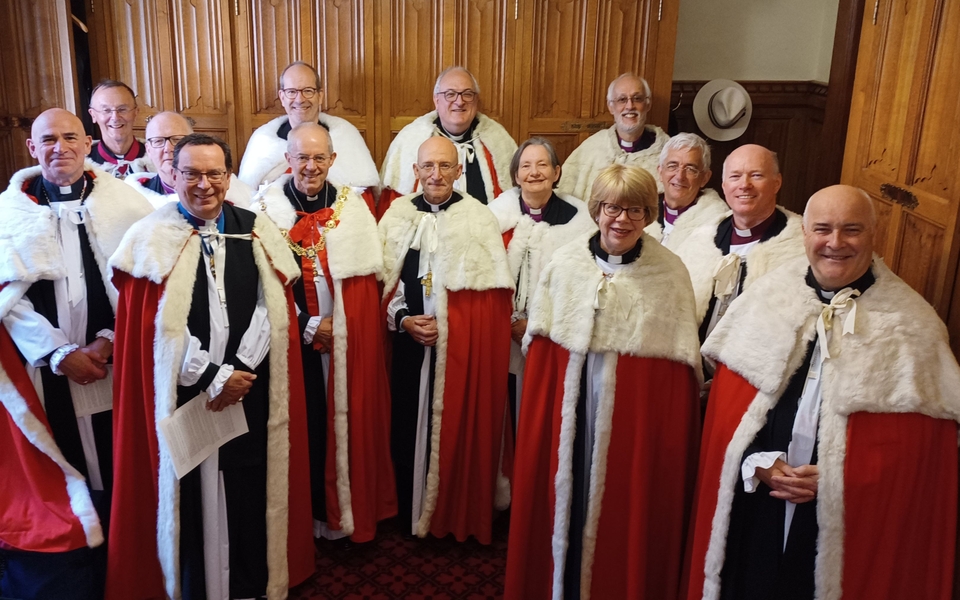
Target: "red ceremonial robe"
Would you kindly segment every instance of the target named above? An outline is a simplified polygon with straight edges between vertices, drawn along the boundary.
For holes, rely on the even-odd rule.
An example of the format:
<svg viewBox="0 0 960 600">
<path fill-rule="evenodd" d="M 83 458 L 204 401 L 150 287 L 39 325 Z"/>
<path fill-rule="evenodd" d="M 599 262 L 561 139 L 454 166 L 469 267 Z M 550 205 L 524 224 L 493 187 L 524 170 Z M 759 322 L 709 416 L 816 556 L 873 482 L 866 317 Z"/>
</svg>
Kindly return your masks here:
<svg viewBox="0 0 960 600">
<path fill-rule="evenodd" d="M 115 334 L 114 437 L 115 480 L 112 504 L 106 599 L 115 600 L 157 599 L 179 595 L 179 526 L 176 478 L 169 458 L 157 435 L 158 404 L 168 405 L 175 390 L 180 358 L 175 341 L 185 326 L 199 251 L 199 240 L 191 226 L 179 215 L 176 203 L 167 204 L 132 228 L 111 261 L 115 269 L 114 282 L 120 293 Z M 304 399 L 295 313 L 290 283 L 300 273 L 284 241 L 269 219 L 258 218 L 254 227 L 254 252 L 265 293 L 271 326 L 271 372 L 289 375 L 271 377 L 268 434 L 267 536 L 269 577 L 267 598 L 285 598 L 288 588 L 305 580 L 314 570 L 310 511 Z M 181 316 L 184 326 L 171 321 Z M 164 329 L 157 330 L 158 314 Z"/>
<path fill-rule="evenodd" d="M 960 371 L 949 349 L 945 326 L 926 302 L 877 260 L 872 267 L 877 281 L 856 300 L 855 331 L 830 340 L 831 358 L 824 360 L 818 437 L 819 477 L 817 515 L 819 531 L 815 576 L 817 597 L 825 600 L 854 599 L 951 598 L 953 579 L 957 508 L 957 422 L 960 418 Z M 824 306 L 804 280 L 808 263 L 802 259 L 774 270 L 739 298 L 704 345 L 704 354 L 719 362 L 708 401 L 681 599 L 713 599 L 719 596 L 730 510 L 744 448 L 751 442 L 803 358 L 808 341 L 815 337 L 816 320 Z M 839 334 L 849 312 L 840 309 L 833 331 Z"/>
<path fill-rule="evenodd" d="M 331 530 L 342 530 L 356 542 L 370 541 L 375 537 L 377 522 L 397 514 L 395 482 L 390 452 L 390 392 L 384 357 L 383 322 L 380 317 L 380 280 L 383 269 L 382 254 L 373 213 L 350 188 L 341 187 L 329 217 L 316 213 L 316 221 L 308 216 L 297 222 L 298 215 L 282 190 L 291 177 L 284 175 L 266 189 L 252 209 L 265 212 L 269 218 L 303 247 L 315 246 L 321 237 L 315 233 L 317 221 L 322 227 L 336 214 L 336 227 L 327 231 L 325 245 L 317 253 L 327 285 L 334 300 L 332 357 L 327 389 L 328 427 L 325 478 L 327 525 Z M 306 298 L 312 314 L 318 314 L 319 306 L 309 258 L 301 257 Z"/>
<path fill-rule="evenodd" d="M 461 542 L 473 534 L 481 543 L 490 544 L 494 506 L 504 499 L 509 483 L 500 477 L 500 460 L 505 418 L 510 335 L 509 320 L 514 285 L 495 218 L 486 206 L 464 193 L 462 199 L 436 214 L 438 242 L 432 269 L 439 337 L 435 347 L 436 361 L 427 483 L 417 533 L 424 538 L 428 532 L 439 538 L 451 533 Z M 408 195 L 395 201 L 378 226 L 384 246 L 385 303 L 393 297 L 403 264 L 424 212 L 418 211 L 413 202 L 417 195 Z"/>
<path fill-rule="evenodd" d="M 640 257 L 611 276 L 604 276 L 588 246 L 587 235 L 558 250 L 544 271 L 530 310 L 526 339 L 527 358 L 517 440 L 505 599 L 563 598 L 565 569 L 580 571 L 580 598 L 675 598 L 681 570 L 684 530 L 691 493 L 699 427 L 697 394 L 700 365 L 692 288 L 678 258 L 644 234 Z M 582 376 L 589 353 L 603 357 L 600 372 L 587 374 L 600 384 L 595 419 L 595 434 L 580 564 L 567 566 L 574 479 L 574 441 L 579 425 L 576 418 L 578 404 L 588 402 L 581 395 Z M 595 310 L 594 298 L 600 293 L 602 309 Z"/>
</svg>

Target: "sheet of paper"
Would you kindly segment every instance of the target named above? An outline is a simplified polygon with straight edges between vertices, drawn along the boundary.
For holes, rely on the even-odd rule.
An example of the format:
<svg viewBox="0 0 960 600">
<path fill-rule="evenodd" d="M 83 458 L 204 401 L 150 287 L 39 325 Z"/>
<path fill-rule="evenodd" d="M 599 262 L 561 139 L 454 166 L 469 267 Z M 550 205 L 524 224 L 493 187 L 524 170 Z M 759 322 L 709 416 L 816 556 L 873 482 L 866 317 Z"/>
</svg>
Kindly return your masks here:
<svg viewBox="0 0 960 600">
<path fill-rule="evenodd" d="M 206 407 L 208 395 L 205 391 L 177 409 L 172 415 L 160 421 L 160 428 L 163 440 L 172 458 L 176 474 L 179 479 L 192 470 L 227 442 L 247 432 L 248 428 L 242 403 L 236 403 L 219 412 L 210 411 Z"/>
<path fill-rule="evenodd" d="M 106 365 L 107 375 L 104 379 L 98 380 L 82 386 L 70 380 L 69 386 L 76 416 L 81 417 L 92 415 L 112 409 L 113 365 Z"/>
</svg>

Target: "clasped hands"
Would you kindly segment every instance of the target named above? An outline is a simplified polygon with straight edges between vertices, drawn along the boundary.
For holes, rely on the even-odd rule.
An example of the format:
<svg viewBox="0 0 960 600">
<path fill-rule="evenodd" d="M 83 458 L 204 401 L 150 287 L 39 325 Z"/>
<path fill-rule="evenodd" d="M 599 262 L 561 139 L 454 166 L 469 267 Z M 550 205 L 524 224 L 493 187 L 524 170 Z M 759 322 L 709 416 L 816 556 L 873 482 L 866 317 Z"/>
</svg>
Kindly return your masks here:
<svg viewBox="0 0 960 600">
<path fill-rule="evenodd" d="M 60 363 L 58 368 L 61 373 L 77 384 L 85 385 L 106 377 L 107 373 L 106 365 L 112 354 L 114 344 L 105 338 L 99 337 L 88 345 L 81 347 L 66 355 Z"/>
<path fill-rule="evenodd" d="M 404 318 L 401 324 L 402 328 L 417 342 L 425 346 L 434 346 L 438 339 L 438 327 L 435 317 L 427 315 L 418 315 Z"/>
<path fill-rule="evenodd" d="M 755 475 L 771 489 L 770 495 L 776 498 L 789 501 L 798 504 L 808 502 L 816 498 L 818 487 L 818 478 L 819 474 L 817 465 L 804 465 L 796 467 L 792 467 L 779 458 L 769 469 L 756 468 Z"/>
</svg>

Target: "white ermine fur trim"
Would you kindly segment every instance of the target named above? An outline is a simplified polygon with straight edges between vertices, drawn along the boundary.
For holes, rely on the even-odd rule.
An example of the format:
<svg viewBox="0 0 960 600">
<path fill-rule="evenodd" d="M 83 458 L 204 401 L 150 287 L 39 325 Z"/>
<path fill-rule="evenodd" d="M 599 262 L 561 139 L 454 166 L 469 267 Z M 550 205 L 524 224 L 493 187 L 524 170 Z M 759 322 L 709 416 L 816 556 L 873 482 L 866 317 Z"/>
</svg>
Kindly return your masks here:
<svg viewBox="0 0 960 600">
<path fill-rule="evenodd" d="M 614 274 L 610 280 L 616 289 L 615 297 L 608 298 L 608 307 L 598 311 L 593 308 L 598 286 L 604 277 L 588 247 L 589 235 L 584 235 L 556 251 L 553 259 L 544 270 L 532 301 L 524 343 L 525 350 L 534 335 L 544 335 L 568 350 L 579 354 L 612 352 L 640 357 L 663 358 L 689 365 L 702 378 L 698 333 L 693 313 L 694 305 L 693 294 L 680 259 L 644 233 L 639 259 Z"/>
<path fill-rule="evenodd" d="M 713 276 L 717 265 L 724 256 L 714 242 L 717 231 L 717 227 L 730 213 L 713 213 L 714 217 L 687 234 L 686 239 L 674 241 L 671 233 L 669 248 L 680 257 L 689 272 L 696 298 L 696 312 L 698 324 L 705 318 L 710 301 L 713 296 L 714 284 Z M 788 216 L 787 226 L 779 234 L 768 240 L 759 243 L 750 250 L 747 260 L 747 274 L 744 281 L 743 290 L 747 289 L 761 276 L 780 265 L 805 255 L 802 240 L 801 217 L 779 206 L 776 208 Z"/>
<path fill-rule="evenodd" d="M 379 175 L 368 148 L 362 136 L 356 128 L 345 119 L 324 113 L 319 113 L 319 121 L 328 128 L 337 157 L 329 172 L 330 179 L 344 185 L 363 188 L 379 186 Z M 239 168 L 239 178 L 253 190 L 258 189 L 261 184 L 269 184 L 286 171 L 287 165 L 284 156 L 288 141 L 277 136 L 277 129 L 289 118 L 285 115 L 273 119 L 254 131 L 249 140 Z"/>
<path fill-rule="evenodd" d="M 858 298 L 855 332 L 830 341 L 834 356 L 824 362 L 818 448 L 820 474 L 818 512 L 819 537 L 815 576 L 817 598 L 833 600 L 841 598 L 844 528 L 844 473 L 848 416 L 854 413 L 917 413 L 936 418 L 960 421 L 960 369 L 949 350 L 946 327 L 926 301 L 883 265 L 882 260 L 875 257 L 872 268 L 877 281 Z M 730 511 L 743 451 L 753 439 L 802 362 L 808 342 L 816 337 L 816 321 L 824 306 L 805 281 L 808 262 L 800 258 L 772 271 L 737 299 L 704 345 L 704 355 L 728 366 L 760 391 L 742 420 L 726 452 L 705 570 L 704 598 L 718 597 Z M 864 365 L 883 365 L 882 369 L 864 369 Z M 840 320 L 846 317 L 848 311 L 840 311 Z"/>
<path fill-rule="evenodd" d="M 194 232 L 193 227 L 182 217 L 177 208 L 177 203 L 173 202 L 163 206 L 131 227 L 110 259 L 110 266 L 130 274 L 135 277 L 148 279 L 154 283 L 160 284 L 168 277 L 180 258 L 180 252 Z"/>
<path fill-rule="evenodd" d="M 519 188 L 512 188 L 499 196 L 488 207 L 497 219 L 502 234 L 512 229 L 514 233 L 507 249 L 507 255 L 510 271 L 515 280 L 519 275 L 524 254 L 529 248 L 530 254 L 530 264 L 528 288 L 531 294 L 536 289 L 540 274 L 558 248 L 585 233 L 594 233 L 597 228 L 584 203 L 578 199 L 568 195 L 558 195 L 561 199 L 577 209 L 577 215 L 566 224 L 552 225 L 542 222 L 538 223 L 528 216 L 522 213 L 519 206 L 520 198 Z"/>
<path fill-rule="evenodd" d="M 647 124 L 645 129 L 656 133 L 656 138 L 651 147 L 637 152 L 627 153 L 620 147 L 615 126 L 599 131 L 588 138 L 573 151 L 563 164 L 561 178 L 558 189 L 563 192 L 587 201 L 591 193 L 593 182 L 601 170 L 615 163 L 642 167 L 653 175 L 658 187 L 658 191 L 662 191 L 662 183 L 657 172 L 660 153 L 669 136 L 657 126 Z"/>
<path fill-rule="evenodd" d="M 564 376 L 564 391 L 561 408 L 561 426 L 558 451 L 558 465 L 554 480 L 555 492 L 555 507 L 551 543 L 554 568 L 552 576 L 552 600 L 562 600 L 566 557 L 569 544 L 569 527 L 572 501 L 573 473 L 573 449 L 577 425 L 576 409 L 580 395 L 580 381 L 586 354 L 571 352 Z"/>
<path fill-rule="evenodd" d="M 442 273 L 434 273 L 434 286 L 436 317 L 438 328 L 438 339 L 435 346 L 436 355 L 435 364 L 434 392 L 432 400 L 429 465 L 426 481 L 426 488 L 422 504 L 421 513 L 417 528 L 417 535 L 422 538 L 427 536 L 438 499 L 440 481 L 439 474 L 441 430 L 445 395 L 445 380 L 449 335 L 448 310 L 448 291 L 444 284 Z"/>
<path fill-rule="evenodd" d="M 352 188 L 346 188 L 347 199 L 341 211 L 339 225 L 327 233 L 326 247 L 328 264 L 332 278 L 341 280 L 356 276 L 375 274 L 378 279 L 382 279 L 383 260 L 382 251 L 377 234 L 377 226 L 376 221 L 363 199 Z M 282 189 L 291 176 L 285 175 L 259 193 L 252 210 L 265 213 L 281 230 L 288 231 L 295 225 L 297 217 L 296 212 Z M 338 188 L 338 194 L 344 192 L 343 188 Z"/>
<path fill-rule="evenodd" d="M 670 250 L 681 246 L 693 231 L 708 223 L 717 223 L 731 213 L 725 202 L 713 189 L 704 188 L 696 204 L 677 218 L 666 244 L 662 242 L 662 233 L 663 229 L 658 222 L 654 221 L 644 229 L 649 234 Z"/>
<path fill-rule="evenodd" d="M 29 408 L 26 401 L 19 392 L 5 371 L 0 367 L 0 401 L 24 437 L 36 448 L 56 464 L 63 473 L 71 509 L 83 527 L 88 547 L 99 547 L 104 540 L 102 528 L 96 511 L 93 505 L 85 479 L 64 457 L 49 430 Z"/>
<path fill-rule="evenodd" d="M 334 302 L 333 323 L 334 403 L 335 459 L 338 501 L 340 512 L 340 527 L 345 535 L 352 535 L 355 528 L 352 510 L 352 503 L 350 481 L 349 441 L 349 400 L 347 392 L 348 370 L 348 362 L 347 355 L 348 345 L 345 308 L 342 293 L 342 280 L 333 278 L 333 298 Z"/>
<path fill-rule="evenodd" d="M 402 194 L 410 194 L 415 190 L 416 181 L 412 167 L 417 161 L 417 155 L 420 145 L 425 141 L 436 134 L 435 121 L 438 115 L 436 111 L 431 111 L 402 128 L 389 147 L 380 172 L 380 178 L 384 186 Z M 478 125 L 474 131 L 483 143 L 477 149 L 476 159 L 479 163 L 485 186 L 492 196 L 492 178 L 483 149 L 492 157 L 500 190 L 507 190 L 512 186 L 509 175 L 509 165 L 518 145 L 501 125 L 482 114 L 478 114 Z"/>
<path fill-rule="evenodd" d="M 65 267 L 57 239 L 57 217 L 50 207 L 37 205 L 21 189 L 26 182 L 42 175 L 41 168 L 37 166 L 20 170 L 14 175 L 7 190 L 0 195 L 0 220 L 7 225 L 0 235 L 0 252 L 5 258 L 0 264 L 0 283 L 15 281 L 35 282 L 42 279 L 58 279 L 66 276 Z M 106 261 L 117 247 L 127 230 L 136 222 L 152 212 L 152 207 L 144 198 L 87 159 L 84 170 L 94 173 L 93 190 L 85 202 L 89 218 L 86 224 L 88 238 L 112 307 L 116 309 L 117 293 L 111 282 L 111 274 Z"/>
<path fill-rule="evenodd" d="M 604 497 L 609 445 L 612 433 L 612 425 L 616 387 L 616 370 L 619 358 L 616 353 L 608 352 L 605 356 L 602 368 L 603 387 L 596 415 L 596 437 L 594 445 L 589 486 L 589 498 L 588 509 L 583 532 L 583 550 L 581 566 L 581 600 L 589 600 L 592 580 L 592 567 L 594 562 L 598 527 Z"/>
<path fill-rule="evenodd" d="M 506 254 L 496 220 L 488 208 L 472 197 L 462 192 L 463 199 L 436 214 L 438 223 L 438 250 L 434 267 L 434 289 L 438 288 L 437 277 L 441 279 L 447 291 L 496 289 L 501 288 L 514 289 L 515 284 L 507 263 Z M 423 214 L 416 209 L 413 200 L 417 195 L 409 195 L 394 200 L 378 225 L 380 239 L 383 246 L 384 276 L 385 283 L 384 298 L 394 292 L 406 255 Z"/>
</svg>

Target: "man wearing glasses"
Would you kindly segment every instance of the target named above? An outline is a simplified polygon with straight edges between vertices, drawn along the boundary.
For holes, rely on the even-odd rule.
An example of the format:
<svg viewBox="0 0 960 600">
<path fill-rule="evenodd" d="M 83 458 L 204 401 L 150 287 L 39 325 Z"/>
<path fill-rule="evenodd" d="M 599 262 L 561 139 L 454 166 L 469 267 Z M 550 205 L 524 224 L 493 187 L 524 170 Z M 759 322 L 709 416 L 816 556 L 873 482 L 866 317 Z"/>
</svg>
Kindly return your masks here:
<svg viewBox="0 0 960 600">
<path fill-rule="evenodd" d="M 177 143 L 187 135 L 193 133 L 192 125 L 189 119 L 173 111 L 165 111 L 152 116 L 148 120 L 146 128 L 146 140 L 147 155 L 157 168 L 157 173 L 144 172 L 131 174 L 125 180 L 146 197 L 155 208 L 177 199 L 174 183 L 173 160 L 174 149 Z M 231 173 L 229 189 L 226 194 L 226 200 L 245 209 L 249 206 L 253 190 Z"/>
<path fill-rule="evenodd" d="M 145 145 L 134 136 L 133 129 L 138 113 L 135 95 L 132 89 L 124 83 L 116 80 L 103 80 L 92 91 L 89 111 L 92 121 L 98 125 L 101 133 L 101 140 L 93 144 L 89 158 L 104 170 L 121 179 L 131 173 L 155 170 L 154 164 L 147 158 Z"/>
<path fill-rule="evenodd" d="M 462 171 L 455 145 L 444 136 L 433 136 L 422 143 L 413 170 L 423 192 L 397 198 L 378 224 L 384 257 L 384 285 L 388 329 L 394 331 L 391 382 L 392 406 L 392 445 L 396 476 L 400 520 L 421 538 L 430 533 L 441 539 L 451 532 L 459 542 L 472 535 L 482 544 L 490 544 L 494 508 L 504 509 L 509 502 L 509 484 L 501 475 L 501 450 L 512 455 L 512 448 L 502 446 L 505 419 L 513 290 L 515 286 L 495 215 L 476 199 L 453 188 Z"/>
<path fill-rule="evenodd" d="M 311 543 L 304 397 L 299 374 L 299 346 L 290 334 L 296 315 L 289 286 L 301 273 L 279 230 L 267 217 L 225 203 L 232 157 L 224 141 L 200 133 L 185 136 L 174 150 L 173 169 L 178 202 L 166 204 L 130 229 L 111 260 L 118 292 L 116 351 L 122 358 L 116 372 L 115 457 L 116 481 L 110 538 L 106 599 L 177 597 L 240 598 L 280 597 L 314 571 Z M 157 423 L 186 405 L 227 418 L 238 411 L 248 430 L 224 443 L 177 480 L 169 445 L 157 432 Z"/>
<path fill-rule="evenodd" d="M 0 244 L 4 256 L 0 276 L 0 378 L 4 383 L 0 388 L 0 469 L 5 485 L 0 497 L 0 597 L 81 599 L 102 597 L 105 555 L 103 544 L 109 512 L 112 477 L 112 414 L 114 315 L 117 298 L 107 261 L 128 228 L 152 211 L 147 201 L 118 180 L 84 160 L 92 143 L 74 114 L 57 108 L 45 111 L 34 121 L 27 149 L 40 164 L 17 172 L 0 198 Z"/>
<path fill-rule="evenodd" d="M 416 119 L 401 130 L 389 147 L 381 171 L 381 179 L 384 188 L 378 209 L 382 215 L 393 199 L 419 190 L 417 179 L 409 167 L 416 162 L 417 152 L 423 142 L 433 136 L 442 136 L 453 142 L 457 151 L 457 160 L 463 170 L 454 183 L 455 189 L 468 194 L 487 205 L 504 191 L 512 187 L 509 172 L 510 162 L 518 145 L 502 126 L 479 112 L 480 89 L 473 75 L 463 67 L 453 66 L 443 71 L 436 81 L 433 97 L 436 110 Z"/>
<path fill-rule="evenodd" d="M 669 138 L 665 132 L 657 126 L 646 123 L 646 118 L 651 106 L 651 94 L 649 86 L 645 80 L 632 73 L 625 73 L 613 80 L 608 87 L 607 106 L 614 119 L 614 125 L 591 136 L 572 152 L 563 165 L 562 174 L 558 190 L 586 201 L 593 182 L 599 172 L 613 163 L 618 163 L 643 167 L 656 178 L 657 161 L 663 145 Z"/>
<path fill-rule="evenodd" d="M 348 185 L 361 194 L 371 211 L 375 210 L 375 189 L 380 183 L 379 174 L 364 140 L 358 130 L 345 119 L 321 112 L 324 94 L 319 74 L 314 67 L 304 62 L 298 61 L 287 66 L 280 75 L 278 97 L 287 115 L 273 119 L 257 129 L 249 139 L 239 170 L 239 179 L 255 190 L 278 179 L 282 174 L 291 172 L 284 157 L 289 132 L 299 124 L 307 122 L 319 123 L 329 131 L 340 158 L 330 170 L 329 179 L 338 186 Z"/>
</svg>

